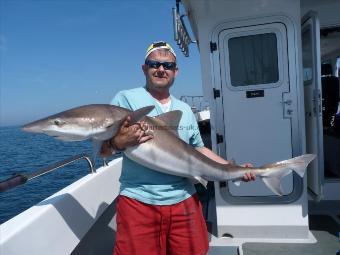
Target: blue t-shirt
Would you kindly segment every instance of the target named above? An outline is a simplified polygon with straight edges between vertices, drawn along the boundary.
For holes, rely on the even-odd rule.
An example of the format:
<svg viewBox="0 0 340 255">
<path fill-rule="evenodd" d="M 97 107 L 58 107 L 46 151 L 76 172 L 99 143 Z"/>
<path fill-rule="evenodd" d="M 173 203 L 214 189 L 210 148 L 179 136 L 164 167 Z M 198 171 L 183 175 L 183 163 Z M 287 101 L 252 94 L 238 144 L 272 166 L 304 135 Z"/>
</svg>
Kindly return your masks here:
<svg viewBox="0 0 340 255">
<path fill-rule="evenodd" d="M 181 202 L 196 192 L 193 183 L 189 179 L 173 175 L 162 173 L 143 166 L 131 160 L 123 154 L 122 173 L 120 179 L 121 186 L 120 189 L 120 194 L 148 204 L 161 205 L 169 205 Z M 195 117 L 189 105 L 171 96 L 171 102 L 170 111 L 175 110 L 182 110 L 182 117 L 179 126 L 178 132 L 181 139 L 194 147 L 204 147 Z M 136 110 L 146 106 L 153 105 L 156 107 L 147 115 L 153 117 L 163 113 L 161 108 L 156 101 L 144 87 L 122 91 L 117 94 L 112 101 L 111 104 L 126 108 L 132 110 Z"/>
</svg>

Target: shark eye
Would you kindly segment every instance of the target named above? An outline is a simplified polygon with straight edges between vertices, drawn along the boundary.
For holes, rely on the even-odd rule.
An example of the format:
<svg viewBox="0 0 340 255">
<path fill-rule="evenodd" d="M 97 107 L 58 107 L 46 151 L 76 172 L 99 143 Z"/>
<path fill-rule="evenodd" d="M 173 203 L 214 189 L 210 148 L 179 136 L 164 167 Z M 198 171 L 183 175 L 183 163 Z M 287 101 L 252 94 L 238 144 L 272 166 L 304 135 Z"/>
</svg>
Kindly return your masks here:
<svg viewBox="0 0 340 255">
<path fill-rule="evenodd" d="M 60 126 L 64 124 L 66 122 L 64 122 L 59 119 L 55 119 L 54 122 L 55 125 Z"/>
</svg>

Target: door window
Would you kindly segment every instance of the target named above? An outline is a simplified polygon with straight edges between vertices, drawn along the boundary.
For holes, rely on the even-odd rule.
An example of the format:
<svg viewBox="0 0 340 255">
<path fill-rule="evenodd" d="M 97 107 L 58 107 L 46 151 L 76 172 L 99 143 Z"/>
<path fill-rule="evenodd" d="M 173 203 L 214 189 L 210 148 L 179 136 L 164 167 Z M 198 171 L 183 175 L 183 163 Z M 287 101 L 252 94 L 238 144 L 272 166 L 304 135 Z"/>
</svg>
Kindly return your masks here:
<svg viewBox="0 0 340 255">
<path fill-rule="evenodd" d="M 277 42 L 276 33 L 265 33 L 263 34 L 259 34 L 230 38 L 228 41 L 231 85 L 235 87 L 244 86 L 275 83 L 279 81 L 278 59 Z"/>
<path fill-rule="evenodd" d="M 303 45 L 302 50 L 303 58 L 303 73 L 304 77 L 303 78 L 304 82 L 304 86 L 312 84 L 313 80 L 313 47 L 312 43 L 310 26 L 306 26 L 306 27 L 302 32 L 302 39 Z"/>
</svg>

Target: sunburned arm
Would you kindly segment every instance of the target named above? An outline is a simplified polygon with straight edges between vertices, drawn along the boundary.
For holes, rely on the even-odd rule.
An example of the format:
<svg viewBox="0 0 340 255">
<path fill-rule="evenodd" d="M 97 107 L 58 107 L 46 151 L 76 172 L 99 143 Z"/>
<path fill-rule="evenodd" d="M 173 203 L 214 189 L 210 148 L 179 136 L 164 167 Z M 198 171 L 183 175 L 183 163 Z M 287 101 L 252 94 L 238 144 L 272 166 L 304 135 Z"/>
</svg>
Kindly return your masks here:
<svg viewBox="0 0 340 255">
<path fill-rule="evenodd" d="M 230 162 L 226 160 L 219 156 L 215 153 L 209 149 L 205 147 L 197 147 L 196 150 L 197 150 L 204 155 L 209 158 L 219 163 L 224 164 L 230 164 Z"/>
<path fill-rule="evenodd" d="M 209 158 L 219 163 L 224 164 L 230 164 L 230 162 L 226 160 L 219 156 L 215 153 L 209 149 L 205 147 L 197 147 L 196 150 L 197 150 Z M 252 172 L 250 171 L 246 173 L 245 174 L 243 177 L 243 181 L 248 181 L 255 180 L 255 174 Z M 248 163 L 244 164 L 243 165 L 243 166 L 248 167 L 252 167 L 252 164 Z"/>
</svg>

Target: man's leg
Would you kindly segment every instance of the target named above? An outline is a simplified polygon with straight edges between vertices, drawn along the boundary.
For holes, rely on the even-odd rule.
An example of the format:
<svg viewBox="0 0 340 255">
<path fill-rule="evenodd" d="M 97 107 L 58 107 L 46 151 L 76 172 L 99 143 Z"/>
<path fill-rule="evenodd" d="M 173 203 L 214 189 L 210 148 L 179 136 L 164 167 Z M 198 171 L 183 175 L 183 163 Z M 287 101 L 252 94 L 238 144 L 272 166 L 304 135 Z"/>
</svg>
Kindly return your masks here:
<svg viewBox="0 0 340 255">
<path fill-rule="evenodd" d="M 171 209 L 171 223 L 169 231 L 168 248 L 167 255 L 203 255 L 207 254 L 208 250 L 208 234 L 205 221 L 202 212 L 202 207 L 199 200 L 197 194 L 177 204 L 172 206 Z"/>
<path fill-rule="evenodd" d="M 113 255 L 165 255 L 166 249 L 165 244 L 162 248 L 162 243 L 160 234 L 162 219 L 159 206 L 148 205 L 124 196 L 119 196 L 116 207 L 117 215 L 116 222 L 117 220 L 117 231 Z"/>
</svg>

